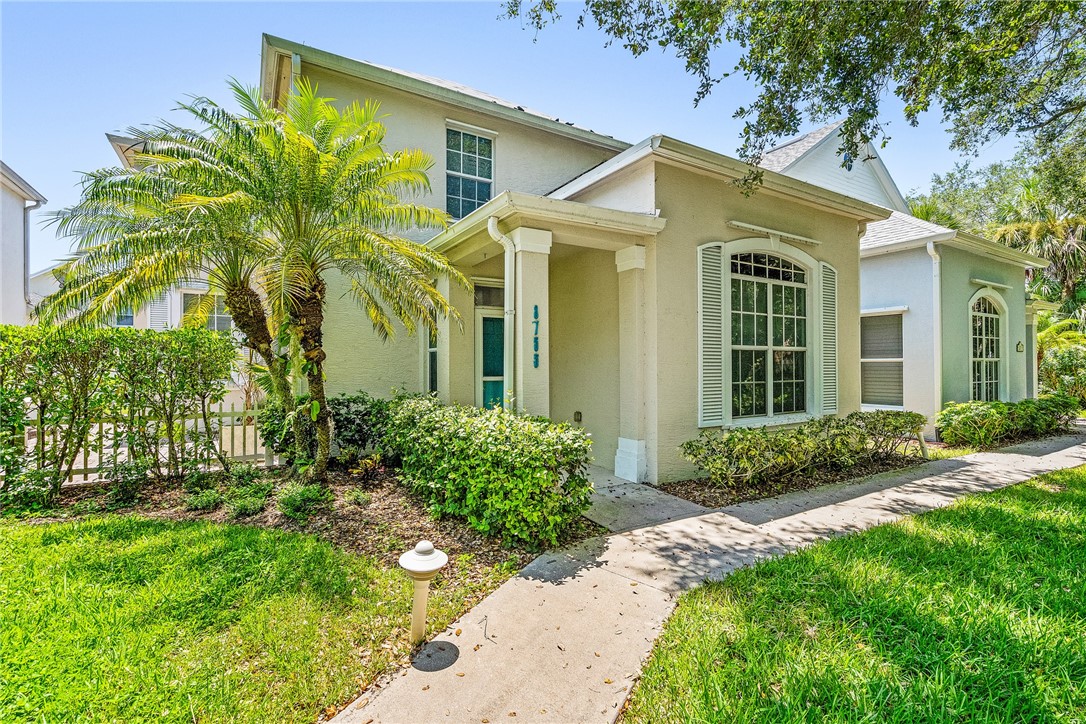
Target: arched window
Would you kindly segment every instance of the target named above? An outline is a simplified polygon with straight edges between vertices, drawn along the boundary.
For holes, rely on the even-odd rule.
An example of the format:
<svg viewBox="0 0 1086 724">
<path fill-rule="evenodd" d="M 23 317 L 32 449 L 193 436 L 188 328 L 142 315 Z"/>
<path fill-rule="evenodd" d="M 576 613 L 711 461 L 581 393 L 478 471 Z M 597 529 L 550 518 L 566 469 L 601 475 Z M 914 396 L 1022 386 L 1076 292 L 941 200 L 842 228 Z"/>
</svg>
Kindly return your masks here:
<svg viewBox="0 0 1086 724">
<path fill-rule="evenodd" d="M 971 304 L 971 396 L 974 401 L 993 401 L 1000 399 L 1002 358 L 1001 319 L 1000 309 L 989 296 L 980 296 Z"/>
<path fill-rule="evenodd" d="M 835 412 L 837 392 L 836 347 L 836 270 L 789 246 L 778 243 L 772 252 L 764 248 L 765 240 L 753 239 L 709 244 L 699 248 L 699 425 L 706 426 L 737 424 L 761 424 L 811 414 Z"/>
</svg>

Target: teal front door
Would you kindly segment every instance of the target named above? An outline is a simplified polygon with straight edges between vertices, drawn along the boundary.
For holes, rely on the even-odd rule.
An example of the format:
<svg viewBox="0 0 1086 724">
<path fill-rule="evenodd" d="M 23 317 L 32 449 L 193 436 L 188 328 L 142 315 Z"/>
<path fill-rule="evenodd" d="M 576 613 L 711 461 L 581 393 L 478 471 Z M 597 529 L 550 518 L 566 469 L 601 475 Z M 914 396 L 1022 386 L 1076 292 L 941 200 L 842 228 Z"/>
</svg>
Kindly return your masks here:
<svg viewBox="0 0 1086 724">
<path fill-rule="evenodd" d="M 477 404 L 486 408 L 502 406 L 504 401 L 504 319 L 500 311 L 492 311 L 479 309 L 477 321 Z"/>
</svg>

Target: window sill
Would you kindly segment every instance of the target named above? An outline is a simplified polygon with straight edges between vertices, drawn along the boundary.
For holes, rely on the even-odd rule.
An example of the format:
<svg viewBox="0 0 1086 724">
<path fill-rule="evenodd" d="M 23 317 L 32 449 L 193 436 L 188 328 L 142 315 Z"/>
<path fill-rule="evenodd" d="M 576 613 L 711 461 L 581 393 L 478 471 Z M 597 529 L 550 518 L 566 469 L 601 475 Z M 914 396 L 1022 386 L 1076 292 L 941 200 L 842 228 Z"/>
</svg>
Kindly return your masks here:
<svg viewBox="0 0 1086 724">
<path fill-rule="evenodd" d="M 868 404 L 861 404 L 861 411 L 874 411 L 881 410 L 904 411 L 905 407 L 902 405 L 890 405 Z"/>
<path fill-rule="evenodd" d="M 770 417 L 744 418 L 726 423 L 719 427 L 724 430 L 746 428 L 771 427 L 782 427 L 800 424 L 821 417 L 822 415 L 811 413 L 784 415 Z"/>
</svg>

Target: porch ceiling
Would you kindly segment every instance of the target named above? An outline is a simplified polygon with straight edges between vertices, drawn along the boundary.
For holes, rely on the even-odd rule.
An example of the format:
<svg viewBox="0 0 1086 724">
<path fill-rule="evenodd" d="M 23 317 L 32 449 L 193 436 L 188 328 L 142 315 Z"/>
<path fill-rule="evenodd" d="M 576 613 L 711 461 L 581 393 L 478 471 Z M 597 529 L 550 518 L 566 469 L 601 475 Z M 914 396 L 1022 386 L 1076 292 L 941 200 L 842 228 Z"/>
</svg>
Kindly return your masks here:
<svg viewBox="0 0 1086 724">
<path fill-rule="evenodd" d="M 524 227 L 551 231 L 554 244 L 584 247 L 615 251 L 631 246 L 643 244 L 663 229 L 666 221 L 657 216 L 603 208 L 576 202 L 508 191 L 500 194 L 429 241 L 428 245 L 445 254 L 454 263 L 472 265 L 494 254 L 500 247 L 487 232 L 487 219 L 495 217 L 502 232 L 507 234 L 514 229 Z"/>
</svg>

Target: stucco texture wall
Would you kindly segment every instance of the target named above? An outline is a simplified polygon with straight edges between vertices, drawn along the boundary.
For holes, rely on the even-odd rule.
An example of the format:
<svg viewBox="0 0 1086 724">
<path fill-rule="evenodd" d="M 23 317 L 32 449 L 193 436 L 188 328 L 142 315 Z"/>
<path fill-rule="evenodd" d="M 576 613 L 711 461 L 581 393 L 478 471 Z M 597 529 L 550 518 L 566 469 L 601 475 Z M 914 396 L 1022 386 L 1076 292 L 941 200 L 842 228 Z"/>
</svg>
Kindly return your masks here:
<svg viewBox="0 0 1086 724">
<path fill-rule="evenodd" d="M 387 131 L 385 149 L 420 148 L 435 159 L 430 174 L 431 190 L 414 201 L 445 209 L 445 149 L 447 120 L 478 126 L 494 133 L 494 195 L 506 190 L 545 194 L 612 156 L 614 152 L 541 131 L 460 109 L 302 62 L 302 74 L 317 84 L 320 95 L 336 98 L 341 107 L 355 101 L 379 100 Z M 335 391 L 363 390 L 386 396 L 393 385 L 415 390 L 421 385 L 423 359 L 419 339 L 402 336 L 387 346 L 375 337 L 367 319 L 351 300 L 341 296 L 344 286 L 340 283 L 337 291 L 329 290 L 325 341 L 329 350 L 328 385 Z M 457 293 L 452 300 L 466 321 L 463 333 L 453 325 L 444 329 L 445 344 L 438 355 L 448 355 L 448 345 L 465 352 L 473 348 L 474 309 L 471 295 Z M 447 400 L 474 403 L 473 368 L 453 370 L 439 381 L 439 391 Z M 407 230 L 403 235 L 422 242 L 434 236 L 435 230 Z"/>
<path fill-rule="evenodd" d="M 943 353 L 943 402 L 966 401 L 971 398 L 971 357 L 970 300 L 982 287 L 969 279 L 978 279 L 1009 286 L 1007 290 L 999 289 L 995 290 L 1007 307 L 1003 320 L 1004 352 L 1007 361 L 1003 368 L 1006 378 L 1001 397 L 1008 401 L 1017 401 L 1026 397 L 1027 352 L 1017 352 L 1017 346 L 1020 341 L 1025 347 L 1025 281 L 1023 268 L 959 249 L 942 245 L 938 248 L 942 257 Z"/>
<path fill-rule="evenodd" d="M 618 276 L 613 252 L 584 248 L 555 246 L 552 250 L 549 275 L 550 337 L 550 418 L 572 422 L 576 411 L 583 413 L 581 425 L 592 434 L 595 463 L 609 469 L 613 464 L 617 447 L 619 416 L 618 341 Z"/>
<path fill-rule="evenodd" d="M 861 310 L 907 306 L 908 310 L 902 314 L 903 372 L 903 406 L 907 410 L 921 413 L 930 417 L 938 411 L 935 400 L 934 330 L 932 276 L 932 259 L 923 248 L 864 258 L 861 262 Z"/>
<path fill-rule="evenodd" d="M 0 185 L 0 269 L 0 323 L 7 324 L 24 325 L 27 321 L 26 293 L 24 287 L 25 244 L 24 239 L 24 213 L 25 203 L 21 195 L 14 192 L 5 185 Z"/>
<path fill-rule="evenodd" d="M 822 244 L 802 248 L 806 253 L 838 269 L 838 349 L 839 413 L 845 413 L 859 409 L 859 251 L 857 221 L 776 197 L 764 189 L 747 198 L 730 182 L 659 163 L 656 167 L 656 204 L 668 224 L 648 250 L 647 272 L 649 385 L 647 407 L 650 412 L 648 431 L 648 475 L 650 481 L 672 481 L 694 476 L 699 472 L 679 455 L 678 445 L 698 435 L 697 312 L 697 247 L 710 242 L 749 238 L 752 234 L 726 226 L 729 219 L 776 229 L 819 240 Z"/>
</svg>

